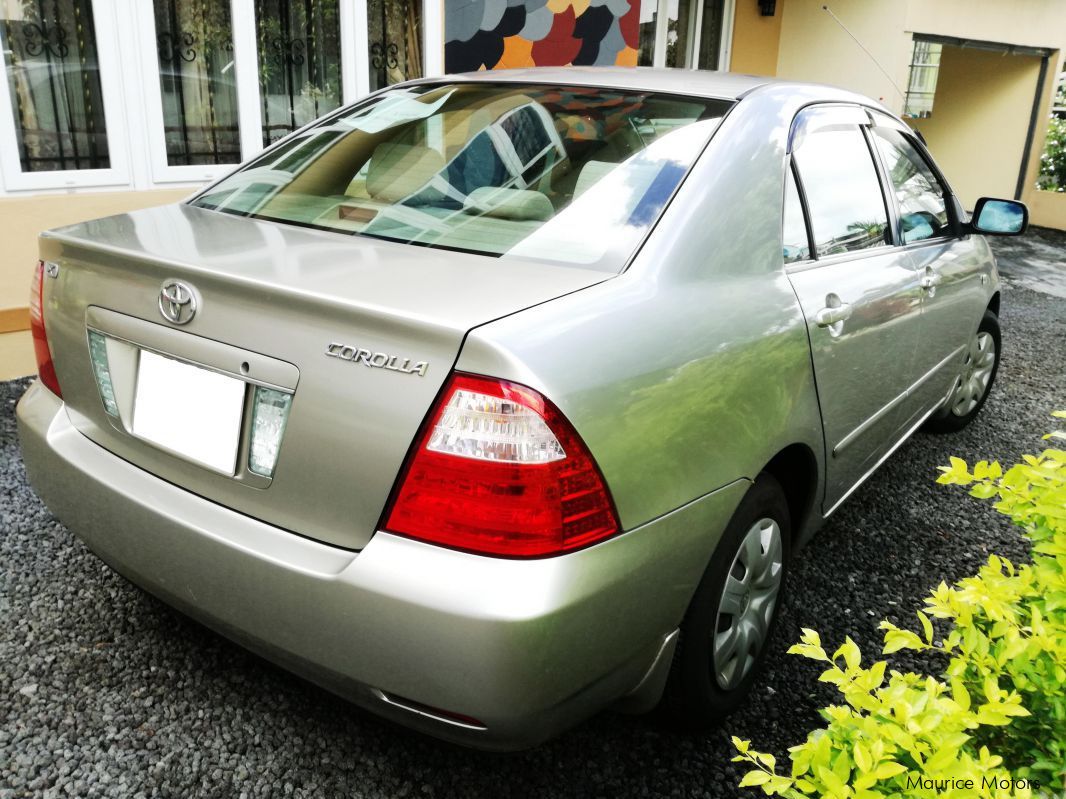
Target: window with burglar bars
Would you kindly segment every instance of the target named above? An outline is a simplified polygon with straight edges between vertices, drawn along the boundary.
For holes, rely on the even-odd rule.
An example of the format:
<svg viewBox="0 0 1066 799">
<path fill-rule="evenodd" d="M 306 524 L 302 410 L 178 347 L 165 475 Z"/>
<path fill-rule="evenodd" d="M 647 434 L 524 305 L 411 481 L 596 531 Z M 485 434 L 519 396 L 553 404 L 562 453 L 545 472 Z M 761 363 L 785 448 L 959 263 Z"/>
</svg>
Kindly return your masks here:
<svg viewBox="0 0 1066 799">
<path fill-rule="evenodd" d="M 374 91 L 389 85 L 422 76 L 422 0 L 368 0 L 367 7 L 370 71 L 370 90 Z"/>
<path fill-rule="evenodd" d="M 256 28 L 264 147 L 268 146 L 297 128 L 340 106 L 342 101 L 340 19 L 339 0 L 256 0 Z"/>
<path fill-rule="evenodd" d="M 213 0 L 153 0 L 167 161 L 169 165 L 235 164 L 241 160 L 236 83 L 230 3 Z"/>
<path fill-rule="evenodd" d="M 20 165 L 23 172 L 99 169 L 109 168 L 110 160 L 97 54 L 91 0 L 0 0 L 0 37 L 13 109 Z"/>
<path fill-rule="evenodd" d="M 942 44 L 915 39 L 903 115 L 912 118 L 926 118 L 931 117 L 942 51 Z"/>
</svg>

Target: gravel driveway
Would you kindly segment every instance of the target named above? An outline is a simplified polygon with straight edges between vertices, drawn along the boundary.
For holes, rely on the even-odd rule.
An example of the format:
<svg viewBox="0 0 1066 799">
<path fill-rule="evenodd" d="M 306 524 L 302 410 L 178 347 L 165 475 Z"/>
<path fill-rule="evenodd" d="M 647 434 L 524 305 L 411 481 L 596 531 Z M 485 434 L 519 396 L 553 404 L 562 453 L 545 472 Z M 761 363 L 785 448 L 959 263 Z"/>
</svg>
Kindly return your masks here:
<svg viewBox="0 0 1066 799">
<path fill-rule="evenodd" d="M 990 456 L 1009 461 L 1041 447 L 1051 409 L 1066 407 L 1066 300 L 1012 283 L 1006 286 L 1002 311 L 1006 349 L 997 385 L 979 421 L 961 434 L 944 438 L 918 434 L 838 512 L 800 558 L 791 576 L 787 606 L 768 664 L 750 701 L 720 729 L 695 738 L 678 735 L 650 720 L 604 713 L 538 750 L 515 755 L 489 755 L 458 749 L 381 722 L 257 658 L 176 613 L 112 573 L 51 517 L 27 485 L 14 432 L 13 409 L 26 381 L 0 385 L 0 799 L 28 796 L 114 796 L 517 797 L 738 796 L 729 735 L 735 732 L 780 755 L 820 722 L 815 710 L 833 695 L 816 681 L 817 665 L 783 653 L 804 625 L 818 628 L 827 644 L 850 634 L 871 654 L 880 640 L 875 626 L 883 616 L 910 624 L 924 594 L 941 579 L 954 580 L 974 571 L 991 551 L 1019 559 L 1026 547 L 1006 521 L 962 492 L 934 485 L 935 467 L 954 453 L 972 460 Z"/>
</svg>

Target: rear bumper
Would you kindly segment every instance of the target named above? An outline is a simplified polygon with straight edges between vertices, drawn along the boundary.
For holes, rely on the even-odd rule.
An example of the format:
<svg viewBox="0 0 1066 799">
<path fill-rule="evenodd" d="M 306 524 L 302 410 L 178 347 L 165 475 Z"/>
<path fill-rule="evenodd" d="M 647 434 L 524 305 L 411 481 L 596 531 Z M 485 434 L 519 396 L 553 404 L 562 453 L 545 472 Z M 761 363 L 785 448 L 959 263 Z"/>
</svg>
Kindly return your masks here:
<svg viewBox="0 0 1066 799">
<path fill-rule="evenodd" d="M 673 633 L 725 524 L 747 486 L 740 480 L 642 527 L 597 546 L 558 558 L 526 561 L 494 559 L 457 552 L 378 532 L 359 554 L 303 538 L 205 500 L 127 463 L 82 436 L 69 422 L 62 401 L 35 382 L 16 409 L 24 458 L 31 482 L 50 509 L 100 557 L 127 578 L 248 648 L 376 713 L 441 738 L 485 749 L 516 749 L 534 745 L 642 686 L 653 688 L 668 660 Z M 419 704 L 478 719 L 480 724 L 459 724 L 426 712 Z"/>
</svg>

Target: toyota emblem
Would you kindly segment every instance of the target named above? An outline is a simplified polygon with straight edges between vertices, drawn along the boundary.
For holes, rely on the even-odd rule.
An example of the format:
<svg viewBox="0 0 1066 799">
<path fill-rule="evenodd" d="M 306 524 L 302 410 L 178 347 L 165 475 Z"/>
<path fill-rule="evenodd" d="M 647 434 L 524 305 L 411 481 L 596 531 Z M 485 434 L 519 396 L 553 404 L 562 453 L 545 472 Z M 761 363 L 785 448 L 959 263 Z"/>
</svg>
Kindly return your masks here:
<svg viewBox="0 0 1066 799">
<path fill-rule="evenodd" d="M 190 285 L 177 280 L 168 280 L 162 286 L 159 298 L 159 309 L 164 318 L 174 324 L 183 325 L 192 320 L 198 309 L 196 294 Z"/>
</svg>

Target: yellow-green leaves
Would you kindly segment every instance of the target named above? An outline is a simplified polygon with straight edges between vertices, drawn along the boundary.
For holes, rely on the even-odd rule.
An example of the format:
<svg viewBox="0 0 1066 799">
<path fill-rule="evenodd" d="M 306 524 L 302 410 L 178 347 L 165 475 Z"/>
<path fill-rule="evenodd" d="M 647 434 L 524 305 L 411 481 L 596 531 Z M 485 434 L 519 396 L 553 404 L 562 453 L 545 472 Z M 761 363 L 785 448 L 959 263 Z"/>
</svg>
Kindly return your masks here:
<svg viewBox="0 0 1066 799">
<path fill-rule="evenodd" d="M 1066 792 L 1066 450 L 1048 449 L 1005 470 L 996 461 L 981 461 L 972 466 L 954 456 L 937 479 L 939 483 L 966 486 L 974 497 L 995 500 L 993 507 L 1019 525 L 1032 543 L 1030 564 L 1018 565 L 993 554 L 975 575 L 949 585 L 943 581 L 926 598 L 924 608 L 916 612 L 919 633 L 882 621 L 883 653 L 937 651 L 947 658 L 942 678 L 892 671 L 886 677 L 887 661 L 876 661 L 864 669 L 859 646 L 849 637 L 829 656 L 815 630 L 807 629 L 789 652 L 826 664 L 818 679 L 834 686 L 844 702 L 822 709 L 826 726 L 809 734 L 806 741 L 789 749 L 789 776 L 777 774 L 774 758 L 751 750 L 749 742 L 733 738 L 740 760 L 753 765 L 740 784 L 773 796 L 866 799 L 877 797 L 1019 799 L 1034 796 L 1026 782 L 1039 783 L 1049 796 Z M 973 789 L 944 788 L 951 779 L 973 780 Z M 937 642 L 933 620 L 942 622 L 942 639 Z M 1065 432 L 1057 431 L 1049 437 L 1066 440 Z M 1056 411 L 1054 417 L 1066 420 L 1066 411 Z"/>
<path fill-rule="evenodd" d="M 885 630 L 883 654 L 890 654 L 905 649 L 920 650 L 930 648 L 916 633 L 898 627 L 887 621 L 881 621 L 879 629 Z"/>
<path fill-rule="evenodd" d="M 800 643 L 796 644 L 789 648 L 788 653 L 798 655 L 819 661 L 832 662 L 822 647 L 819 635 L 813 630 L 803 627 Z"/>
</svg>

